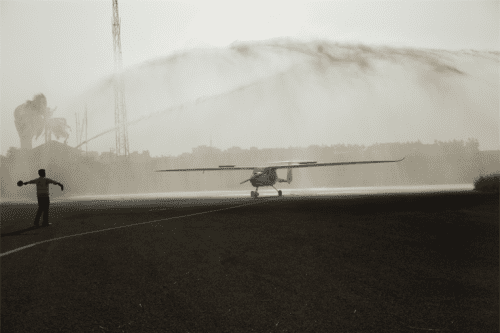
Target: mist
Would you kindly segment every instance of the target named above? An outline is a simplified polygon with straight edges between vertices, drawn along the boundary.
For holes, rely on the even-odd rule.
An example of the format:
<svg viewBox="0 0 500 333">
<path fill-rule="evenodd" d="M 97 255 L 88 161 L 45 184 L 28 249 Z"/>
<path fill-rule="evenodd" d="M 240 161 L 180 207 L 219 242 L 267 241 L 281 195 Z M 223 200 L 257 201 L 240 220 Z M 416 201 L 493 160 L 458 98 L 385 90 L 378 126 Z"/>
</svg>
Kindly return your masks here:
<svg viewBox="0 0 500 333">
<path fill-rule="evenodd" d="M 481 149 L 498 149 L 499 69 L 500 52 L 454 51 L 345 44 L 322 41 L 301 42 L 286 40 L 272 40 L 260 42 L 234 44 L 227 48 L 193 50 L 153 60 L 123 71 L 128 120 L 135 125 L 129 127 L 130 151 L 147 149 L 154 155 L 176 155 L 190 151 L 192 147 L 207 144 L 212 136 L 214 146 L 224 150 L 233 146 L 251 148 L 305 147 L 312 144 L 373 144 L 379 142 L 402 142 L 419 140 L 424 143 L 443 140 L 478 138 Z M 114 127 L 114 101 L 112 77 L 108 77 L 64 108 L 79 113 L 87 104 L 89 115 L 89 139 Z M 89 143 L 89 150 L 107 151 L 114 146 L 114 134 L 103 135 Z"/>
<path fill-rule="evenodd" d="M 322 41 L 301 42 L 281 39 L 257 42 L 235 43 L 228 48 L 192 50 L 152 60 L 124 71 L 125 95 L 129 126 L 130 160 L 117 159 L 111 152 L 115 146 L 113 76 L 107 77 L 57 111 L 71 123 L 74 115 L 88 109 L 88 142 L 76 149 L 75 129 L 66 144 L 55 141 L 36 147 L 30 152 L 13 149 L 2 160 L 2 197 L 32 197 L 28 189 L 15 187 L 15 181 L 35 178 L 38 168 L 46 168 L 48 176 L 65 183 L 65 195 L 152 193 L 179 191 L 241 190 L 240 182 L 248 178 L 246 171 L 168 174 L 153 172 L 158 169 L 213 167 L 225 164 L 264 166 L 273 161 L 302 160 L 329 162 L 406 159 L 402 163 L 296 170 L 293 183 L 286 188 L 469 184 L 480 174 L 498 171 L 499 52 L 454 51 L 345 44 Z"/>
</svg>

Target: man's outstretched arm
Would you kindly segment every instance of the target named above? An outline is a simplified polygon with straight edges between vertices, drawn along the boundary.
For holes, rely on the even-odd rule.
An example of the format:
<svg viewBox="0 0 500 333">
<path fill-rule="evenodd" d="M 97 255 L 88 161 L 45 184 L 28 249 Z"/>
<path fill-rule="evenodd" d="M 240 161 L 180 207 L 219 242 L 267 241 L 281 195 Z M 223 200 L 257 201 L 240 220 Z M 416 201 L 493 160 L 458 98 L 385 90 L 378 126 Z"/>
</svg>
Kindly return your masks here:
<svg viewBox="0 0 500 333">
<path fill-rule="evenodd" d="M 25 185 L 32 184 L 36 184 L 36 180 L 38 179 L 34 179 L 27 182 L 22 183 Z"/>
<path fill-rule="evenodd" d="M 61 187 L 61 191 L 62 189 L 63 191 L 64 185 L 51 179 L 49 179 L 49 182 L 55 185 L 57 185 Z"/>
</svg>

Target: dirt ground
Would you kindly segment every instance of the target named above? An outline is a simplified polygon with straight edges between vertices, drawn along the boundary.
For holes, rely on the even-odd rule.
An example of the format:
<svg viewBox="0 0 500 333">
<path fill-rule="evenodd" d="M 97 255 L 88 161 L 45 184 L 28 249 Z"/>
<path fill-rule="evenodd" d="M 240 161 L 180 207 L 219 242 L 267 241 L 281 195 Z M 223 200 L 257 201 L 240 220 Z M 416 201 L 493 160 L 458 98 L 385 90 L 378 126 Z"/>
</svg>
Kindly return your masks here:
<svg viewBox="0 0 500 333">
<path fill-rule="evenodd" d="M 52 227 L 31 230 L 36 205 L 1 205 L 1 332 L 416 332 L 430 330 L 449 332 L 499 332 L 499 196 L 472 192 L 317 197 L 204 200 L 186 199 L 113 203 L 94 202 L 53 205 L 50 212 Z M 251 205 L 202 214 L 207 211 L 256 202 Z M 7 252 L 42 241 L 46 242 L 11 253 Z"/>
</svg>

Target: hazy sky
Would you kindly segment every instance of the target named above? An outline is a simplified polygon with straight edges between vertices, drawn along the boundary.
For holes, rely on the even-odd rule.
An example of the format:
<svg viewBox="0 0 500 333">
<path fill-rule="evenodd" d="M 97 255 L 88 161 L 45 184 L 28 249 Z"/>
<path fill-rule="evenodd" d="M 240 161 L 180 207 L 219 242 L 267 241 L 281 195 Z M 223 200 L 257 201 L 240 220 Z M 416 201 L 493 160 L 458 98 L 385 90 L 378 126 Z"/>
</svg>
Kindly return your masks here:
<svg viewBox="0 0 500 333">
<path fill-rule="evenodd" d="M 191 47 L 226 46 L 237 40 L 258 40 L 286 36 L 303 39 L 318 38 L 340 41 L 456 50 L 460 49 L 499 50 L 499 1 L 338 1 L 328 2 L 264 1 L 197 2 L 137 1 L 119 0 L 122 29 L 121 36 L 124 68 Z M 49 106 L 63 105 L 113 71 L 112 12 L 112 1 L 1 1 L 1 91 L 1 151 L 4 155 L 10 146 L 21 146 L 14 125 L 13 112 L 16 106 L 31 98 L 34 94 L 42 92 L 47 96 Z M 74 114 L 62 114 L 70 123 L 74 125 Z M 43 142 L 39 139 L 35 146 Z"/>
</svg>

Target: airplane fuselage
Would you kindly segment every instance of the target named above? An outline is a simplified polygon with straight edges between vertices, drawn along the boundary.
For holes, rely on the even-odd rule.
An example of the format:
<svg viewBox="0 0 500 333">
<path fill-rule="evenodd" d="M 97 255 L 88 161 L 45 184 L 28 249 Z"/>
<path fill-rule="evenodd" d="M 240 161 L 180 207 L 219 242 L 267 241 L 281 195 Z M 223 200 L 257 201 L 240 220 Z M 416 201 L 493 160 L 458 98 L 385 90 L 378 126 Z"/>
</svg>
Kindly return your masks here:
<svg viewBox="0 0 500 333">
<path fill-rule="evenodd" d="M 255 168 L 253 171 L 252 177 L 253 177 L 250 181 L 252 185 L 252 186 L 256 187 L 267 186 L 273 186 L 278 180 L 276 169 L 270 169 L 266 170 L 263 168 Z"/>
</svg>

